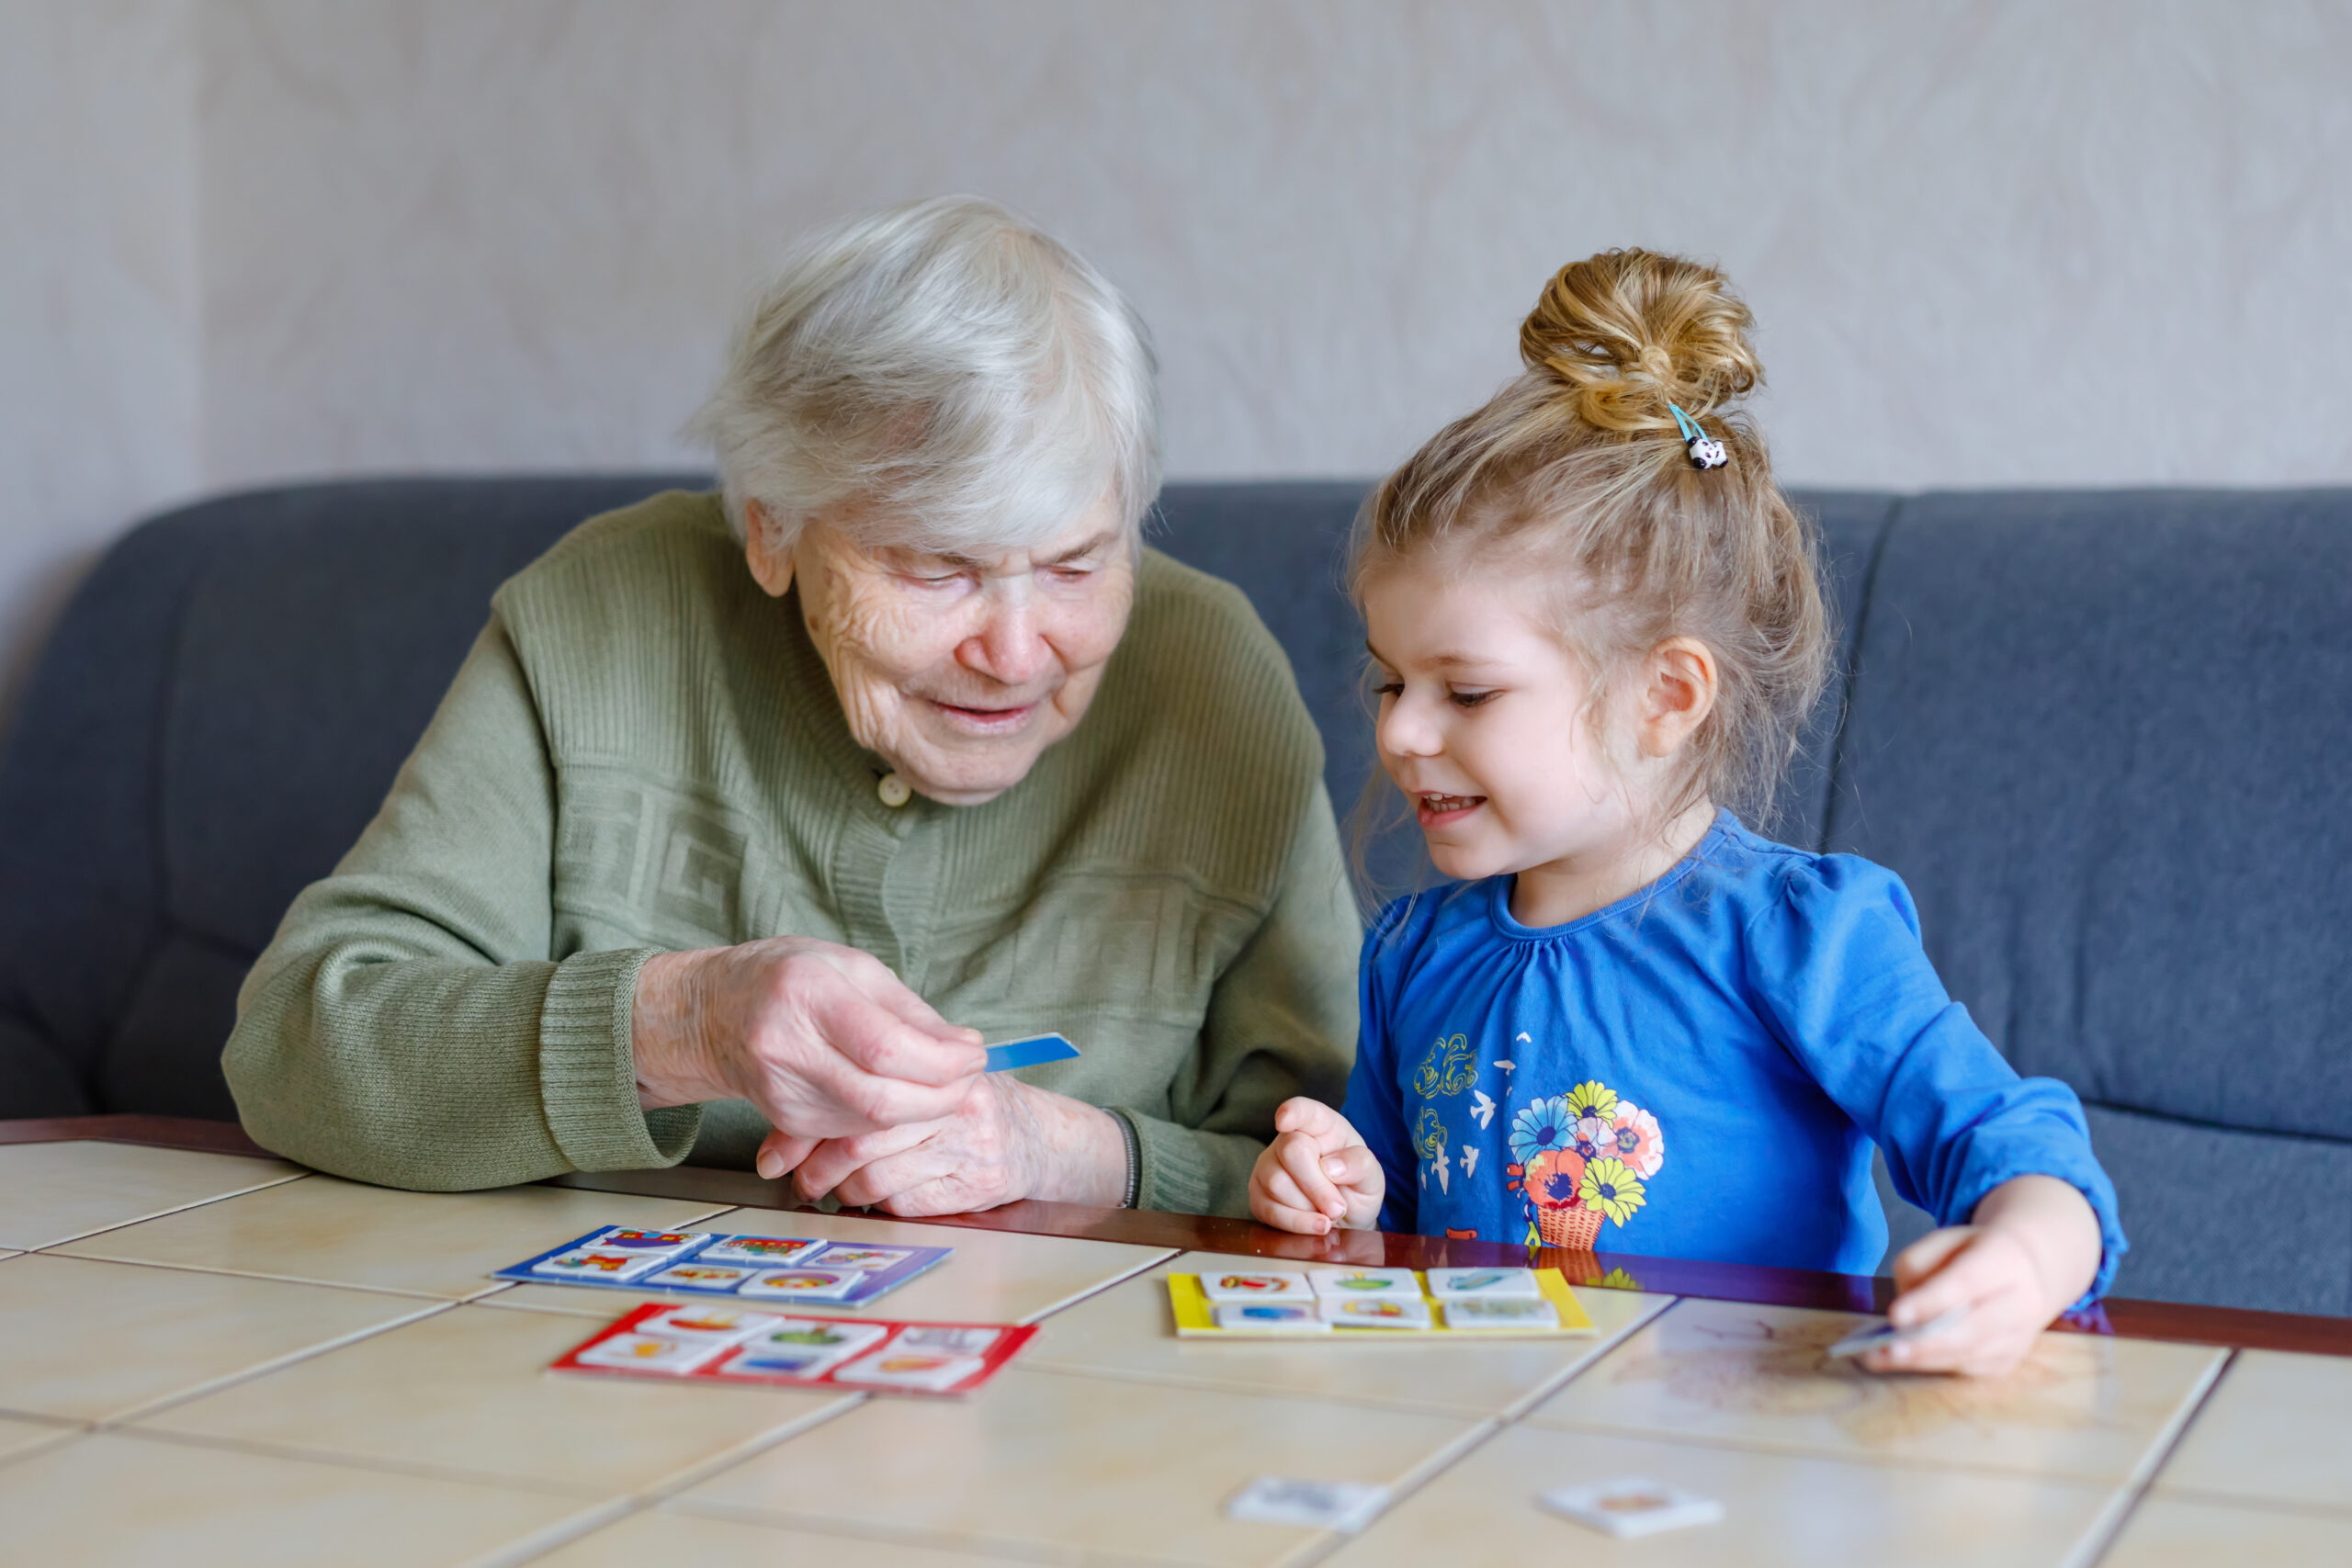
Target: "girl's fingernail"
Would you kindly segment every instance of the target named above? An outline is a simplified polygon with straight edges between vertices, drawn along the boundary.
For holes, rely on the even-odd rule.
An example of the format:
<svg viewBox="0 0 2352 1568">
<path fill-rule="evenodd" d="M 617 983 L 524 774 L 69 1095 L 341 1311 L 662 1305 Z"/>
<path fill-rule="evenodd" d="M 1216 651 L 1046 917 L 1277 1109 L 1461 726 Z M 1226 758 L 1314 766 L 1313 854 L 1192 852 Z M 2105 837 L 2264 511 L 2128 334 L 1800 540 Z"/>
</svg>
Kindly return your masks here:
<svg viewBox="0 0 2352 1568">
<path fill-rule="evenodd" d="M 1324 1162 L 1324 1170 L 1327 1175 L 1335 1178 L 1344 1177 L 1347 1172 L 1346 1161 L 1337 1157 L 1330 1157 Z"/>
</svg>

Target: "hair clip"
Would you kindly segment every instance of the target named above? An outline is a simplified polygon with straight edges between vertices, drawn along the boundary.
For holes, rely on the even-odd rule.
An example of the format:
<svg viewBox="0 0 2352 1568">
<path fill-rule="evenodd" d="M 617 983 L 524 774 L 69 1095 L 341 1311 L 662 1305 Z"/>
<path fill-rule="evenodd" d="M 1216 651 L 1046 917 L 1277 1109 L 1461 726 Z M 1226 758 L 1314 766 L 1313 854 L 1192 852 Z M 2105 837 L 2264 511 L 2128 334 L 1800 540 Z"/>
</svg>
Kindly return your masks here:
<svg viewBox="0 0 2352 1568">
<path fill-rule="evenodd" d="M 1676 404 L 1668 403 L 1686 445 L 1690 459 L 1693 466 L 1703 470 L 1727 466 L 1729 458 L 1726 450 L 1721 442 L 1708 436 L 1697 422 Z"/>
</svg>

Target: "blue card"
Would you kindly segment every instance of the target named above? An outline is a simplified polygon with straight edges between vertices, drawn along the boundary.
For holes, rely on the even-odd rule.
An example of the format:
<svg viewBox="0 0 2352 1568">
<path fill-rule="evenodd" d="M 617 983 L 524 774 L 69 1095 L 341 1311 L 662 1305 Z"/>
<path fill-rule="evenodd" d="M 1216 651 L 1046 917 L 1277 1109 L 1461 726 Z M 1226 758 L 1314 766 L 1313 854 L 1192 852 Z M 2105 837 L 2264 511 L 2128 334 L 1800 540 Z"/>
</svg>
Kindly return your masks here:
<svg viewBox="0 0 2352 1568">
<path fill-rule="evenodd" d="M 987 1071 L 993 1073 L 1043 1063 L 1077 1057 L 1081 1054 L 1067 1038 L 1056 1032 L 987 1046 Z"/>
</svg>

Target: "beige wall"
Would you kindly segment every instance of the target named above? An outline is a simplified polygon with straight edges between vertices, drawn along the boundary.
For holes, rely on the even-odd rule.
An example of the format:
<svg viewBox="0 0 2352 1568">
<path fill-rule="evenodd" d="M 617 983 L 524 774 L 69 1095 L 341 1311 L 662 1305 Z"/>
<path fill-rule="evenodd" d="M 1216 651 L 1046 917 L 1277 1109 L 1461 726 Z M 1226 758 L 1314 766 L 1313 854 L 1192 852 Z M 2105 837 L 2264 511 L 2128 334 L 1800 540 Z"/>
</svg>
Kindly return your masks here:
<svg viewBox="0 0 2352 1568">
<path fill-rule="evenodd" d="M 2352 223 L 2352 8 L 2329 3 L 1816 4 L 1344 0 L 745 4 L 731 0 L 0 0 L 0 197 L 54 217 L 8 237 L 0 264 L 0 460 L 9 538 L 0 548 L 0 660 L 27 637 L 28 604 L 94 539 L 142 506 L 197 489 L 296 476 L 424 468 L 609 467 L 692 459 L 673 434 L 710 376 L 732 312 L 795 234 L 852 208 L 951 188 L 999 196 L 1069 238 L 1133 292 L 1159 334 L 1173 476 L 1363 474 L 1392 461 L 1510 369 L 1514 323 L 1552 266 L 1600 246 L 1637 242 L 1719 258 L 1755 304 L 1772 388 L 1763 409 L 1787 478 L 1811 483 L 1898 485 L 2352 482 L 2352 409 L 2339 389 L 2352 339 L 2342 288 Z"/>
</svg>

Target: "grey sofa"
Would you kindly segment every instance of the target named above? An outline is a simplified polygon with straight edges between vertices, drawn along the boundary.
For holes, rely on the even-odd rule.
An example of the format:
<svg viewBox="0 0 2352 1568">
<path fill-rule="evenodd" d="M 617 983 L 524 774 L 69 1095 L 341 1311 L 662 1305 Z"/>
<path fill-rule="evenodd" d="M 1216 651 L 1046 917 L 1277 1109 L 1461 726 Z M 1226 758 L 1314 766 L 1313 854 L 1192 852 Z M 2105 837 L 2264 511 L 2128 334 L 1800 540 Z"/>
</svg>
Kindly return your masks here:
<svg viewBox="0 0 2352 1568">
<path fill-rule="evenodd" d="M 2352 1314 L 2352 833 L 2343 808 L 2352 750 L 2352 492 L 2202 492 L 1815 494 L 1844 627 L 1844 685 L 1825 706 L 1775 832 L 1791 842 L 1869 854 L 1907 878 L 1946 980 L 2021 1070 L 2064 1077 L 2083 1095 L 2134 1241 L 2122 1294 Z M 491 589 L 582 518 L 697 475 L 416 479 L 274 489 L 203 502 L 141 525 L 106 557 L 55 631 L 0 758 L 0 1117 L 127 1111 L 232 1116 L 217 1063 L 240 977 L 299 887 L 327 870 L 366 821 L 478 626 Z M 1172 486 L 1158 543 L 1243 587 L 1284 644 L 1328 739 L 1334 799 L 1354 801 L 1370 756 L 1356 679 L 1361 632 L 1336 587 L 1338 553 L 1360 485 Z M 1406 875 L 1417 855 L 1409 833 L 1375 841 L 1374 873 Z"/>
</svg>

